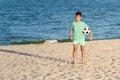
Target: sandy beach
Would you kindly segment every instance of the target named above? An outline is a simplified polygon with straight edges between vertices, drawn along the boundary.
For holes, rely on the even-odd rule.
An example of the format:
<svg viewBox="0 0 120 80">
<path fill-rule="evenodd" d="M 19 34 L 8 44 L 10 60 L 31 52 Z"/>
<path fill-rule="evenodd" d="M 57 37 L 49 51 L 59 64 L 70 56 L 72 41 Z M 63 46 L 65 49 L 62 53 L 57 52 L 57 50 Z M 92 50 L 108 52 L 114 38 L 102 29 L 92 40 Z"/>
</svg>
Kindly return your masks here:
<svg viewBox="0 0 120 80">
<path fill-rule="evenodd" d="M 72 56 L 72 42 L 61 43 L 57 43 L 45 45 L 41 44 L 19 45 L 0 46 L 0 80 L 120 80 L 120 39 L 115 39 L 111 40 L 107 40 L 87 41 L 86 44 L 86 49 L 85 60 L 85 64 L 81 64 L 81 54 L 79 50 L 78 49 L 77 58 L 77 64 L 72 64 L 73 61 Z"/>
</svg>

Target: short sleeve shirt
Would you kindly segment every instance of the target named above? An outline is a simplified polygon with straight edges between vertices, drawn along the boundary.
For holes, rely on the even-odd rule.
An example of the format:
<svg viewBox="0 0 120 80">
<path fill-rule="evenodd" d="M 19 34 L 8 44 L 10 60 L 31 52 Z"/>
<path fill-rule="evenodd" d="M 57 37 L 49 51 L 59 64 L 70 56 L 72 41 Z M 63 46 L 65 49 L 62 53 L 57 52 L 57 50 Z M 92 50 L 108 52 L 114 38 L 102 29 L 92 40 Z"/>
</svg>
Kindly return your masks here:
<svg viewBox="0 0 120 80">
<path fill-rule="evenodd" d="M 72 21 L 71 29 L 73 30 L 74 36 L 74 40 L 79 40 L 85 38 L 85 34 L 83 34 L 83 29 L 88 26 L 87 24 L 81 21 L 79 22 L 74 21 L 73 23 Z"/>
</svg>

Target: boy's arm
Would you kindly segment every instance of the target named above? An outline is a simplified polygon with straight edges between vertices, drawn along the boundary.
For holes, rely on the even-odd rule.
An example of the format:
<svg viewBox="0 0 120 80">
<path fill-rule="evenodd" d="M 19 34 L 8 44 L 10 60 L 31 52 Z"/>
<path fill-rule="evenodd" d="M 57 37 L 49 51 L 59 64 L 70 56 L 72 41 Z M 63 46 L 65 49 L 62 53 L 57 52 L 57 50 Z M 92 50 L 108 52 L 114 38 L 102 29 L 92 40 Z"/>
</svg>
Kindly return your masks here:
<svg viewBox="0 0 120 80">
<path fill-rule="evenodd" d="M 73 40 L 72 35 L 72 30 L 71 28 L 69 32 L 70 40 Z"/>
<path fill-rule="evenodd" d="M 90 39 L 88 40 L 92 41 L 93 37 L 92 36 L 92 30 L 90 28 Z"/>
</svg>

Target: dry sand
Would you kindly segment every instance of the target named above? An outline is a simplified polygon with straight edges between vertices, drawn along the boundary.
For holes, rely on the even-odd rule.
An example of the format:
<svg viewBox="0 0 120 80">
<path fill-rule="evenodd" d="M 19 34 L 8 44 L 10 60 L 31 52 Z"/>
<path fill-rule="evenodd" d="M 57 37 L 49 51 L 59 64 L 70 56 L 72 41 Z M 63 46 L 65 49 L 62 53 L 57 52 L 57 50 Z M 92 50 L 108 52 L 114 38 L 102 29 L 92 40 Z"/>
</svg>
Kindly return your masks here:
<svg viewBox="0 0 120 80">
<path fill-rule="evenodd" d="M 0 80 L 120 80 L 120 39 L 117 39 L 113 40 L 106 40 L 88 41 L 86 44 L 86 51 L 85 60 L 86 60 L 85 64 L 81 64 L 81 54 L 79 50 L 78 49 L 77 58 L 77 64 L 72 64 L 72 44 L 71 42 L 65 43 L 57 43 L 45 45 L 40 44 L 22 45 L 14 45 L 4 46 L 0 46 Z"/>
</svg>

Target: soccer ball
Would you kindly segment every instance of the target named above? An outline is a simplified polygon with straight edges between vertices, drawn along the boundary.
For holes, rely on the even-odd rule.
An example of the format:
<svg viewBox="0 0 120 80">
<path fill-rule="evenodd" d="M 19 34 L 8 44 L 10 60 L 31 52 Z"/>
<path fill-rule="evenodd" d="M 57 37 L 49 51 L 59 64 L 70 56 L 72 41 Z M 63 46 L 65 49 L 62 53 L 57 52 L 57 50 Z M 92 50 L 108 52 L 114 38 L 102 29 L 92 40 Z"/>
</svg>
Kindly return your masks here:
<svg viewBox="0 0 120 80">
<path fill-rule="evenodd" d="M 87 27 L 83 29 L 83 34 L 87 35 L 88 34 L 90 33 L 90 29 L 91 28 Z"/>
</svg>

